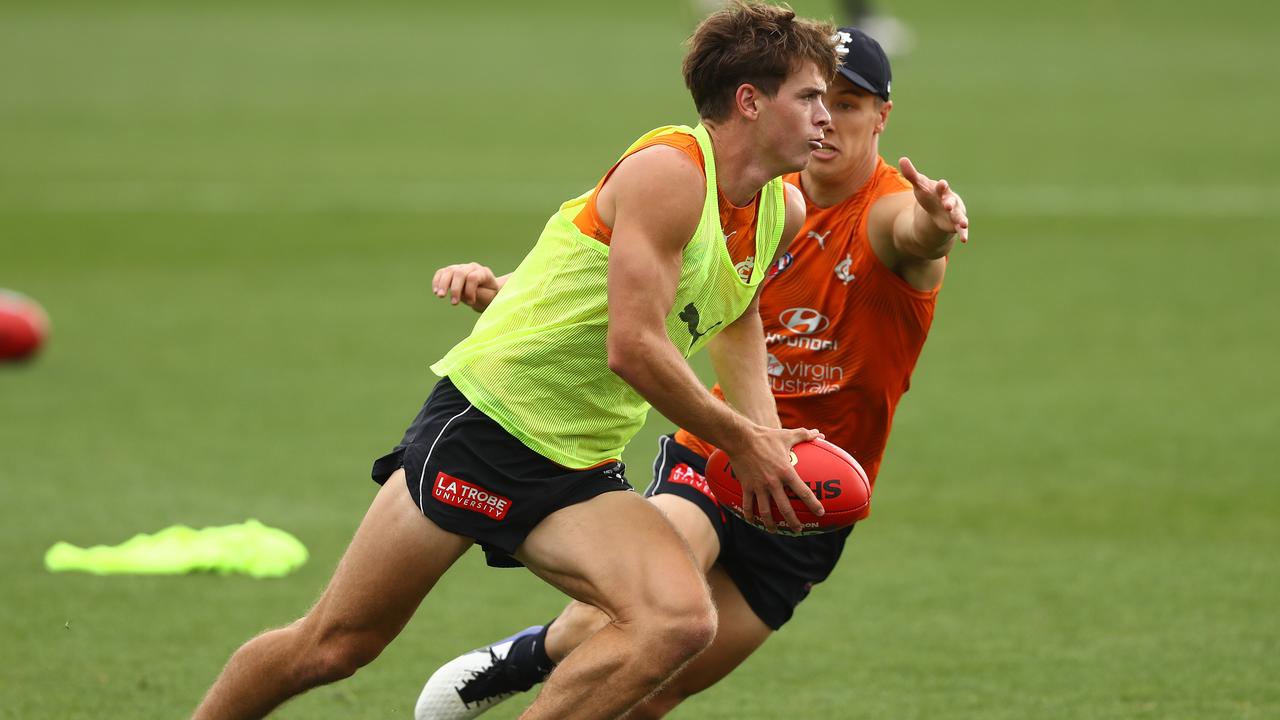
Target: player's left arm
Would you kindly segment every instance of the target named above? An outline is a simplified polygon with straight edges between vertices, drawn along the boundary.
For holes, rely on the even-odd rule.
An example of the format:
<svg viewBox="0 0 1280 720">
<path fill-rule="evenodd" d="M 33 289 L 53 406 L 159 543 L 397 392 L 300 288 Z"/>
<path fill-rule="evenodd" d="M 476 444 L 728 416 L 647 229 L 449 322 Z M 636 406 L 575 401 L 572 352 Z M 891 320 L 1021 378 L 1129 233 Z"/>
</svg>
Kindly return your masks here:
<svg viewBox="0 0 1280 720">
<path fill-rule="evenodd" d="M 912 185 L 912 192 L 888 195 L 878 200 L 872 208 L 868 224 L 868 233 L 878 255 L 893 268 L 902 262 L 939 260 L 949 254 L 957 237 L 963 243 L 967 242 L 969 234 L 969 222 L 964 201 L 945 179 L 933 180 L 917 170 L 908 158 L 899 159 L 899 167 L 903 177 Z"/>
<path fill-rule="evenodd" d="M 745 416 L 759 424 L 776 428 L 781 426 L 767 376 L 766 351 L 763 342 L 764 332 L 759 310 L 759 297 L 764 285 L 762 281 L 746 311 L 708 343 L 707 350 L 722 390 L 728 403 Z M 805 218 L 805 204 L 799 188 L 784 183 L 786 204 L 786 218 L 781 241 L 770 263 L 775 262 L 786 252 L 792 239 L 799 233 Z"/>
</svg>

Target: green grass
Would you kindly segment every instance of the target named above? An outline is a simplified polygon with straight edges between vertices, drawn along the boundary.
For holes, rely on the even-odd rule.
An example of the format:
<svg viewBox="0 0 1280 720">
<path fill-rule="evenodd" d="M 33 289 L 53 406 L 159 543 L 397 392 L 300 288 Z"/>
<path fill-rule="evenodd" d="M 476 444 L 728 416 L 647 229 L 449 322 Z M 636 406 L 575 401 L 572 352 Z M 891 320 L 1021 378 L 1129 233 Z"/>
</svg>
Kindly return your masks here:
<svg viewBox="0 0 1280 720">
<path fill-rule="evenodd" d="M 490 2 L 479 5 L 300 3 L 4 3 L 0 16 L 0 284 L 38 297 L 54 320 L 53 340 L 34 363 L 0 369 L 0 718 L 169 718 L 188 712 L 236 646 L 256 631 L 294 619 L 317 597 L 372 495 L 367 463 L 396 441 L 433 382 L 426 367 L 466 332 L 475 317 L 431 298 L 428 275 L 442 263 L 473 259 L 509 268 L 521 257 L 555 203 L 591 184 L 632 137 L 657 124 L 691 119 L 678 74 L 681 42 L 693 22 L 683 1 L 640 4 Z M 1278 718 L 1280 489 L 1269 471 L 1280 419 L 1280 333 L 1276 333 L 1280 147 L 1273 141 L 1276 10 L 1258 3 L 972 3 L 894 2 L 918 35 L 918 50 L 895 63 L 895 108 L 882 150 L 952 179 L 971 207 L 974 242 L 956 251 L 933 332 L 891 438 L 873 520 L 859 528 L 842 564 L 789 625 L 729 679 L 675 714 L 686 718 Z M 428 671 L 458 652 L 555 614 L 564 599 L 522 571 L 490 571 L 473 552 L 437 588 L 399 641 L 358 677 L 294 701 L 281 718 L 406 717 Z M 254 517 L 297 534 L 313 553 L 300 573 L 272 582 L 236 577 L 105 578 L 44 572 L 41 555 L 53 542 L 113 543 L 178 522 L 201 527 Z M 644 485 L 654 436 L 669 426 L 655 416 L 629 451 L 633 482 Z M 827 14 L 826 3 L 795 3 L 803 11 Z"/>
</svg>

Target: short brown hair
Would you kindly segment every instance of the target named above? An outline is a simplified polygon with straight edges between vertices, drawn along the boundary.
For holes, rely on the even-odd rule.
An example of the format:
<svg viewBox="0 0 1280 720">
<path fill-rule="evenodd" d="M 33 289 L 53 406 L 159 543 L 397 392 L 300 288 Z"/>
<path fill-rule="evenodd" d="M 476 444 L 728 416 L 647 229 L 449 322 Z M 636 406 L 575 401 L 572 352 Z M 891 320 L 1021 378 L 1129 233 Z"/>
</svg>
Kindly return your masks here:
<svg viewBox="0 0 1280 720">
<path fill-rule="evenodd" d="M 813 62 L 828 79 L 835 75 L 839 61 L 836 51 L 835 29 L 831 24 L 796 18 L 795 12 L 788 7 L 736 0 L 731 4 L 707 17 L 698 27 L 689 41 L 689 50 L 682 65 L 685 82 L 692 95 L 699 115 L 706 120 L 722 120 L 728 117 L 737 88 L 745 83 L 759 88 L 766 96 L 773 97 L 787 77 L 805 62 Z"/>
</svg>

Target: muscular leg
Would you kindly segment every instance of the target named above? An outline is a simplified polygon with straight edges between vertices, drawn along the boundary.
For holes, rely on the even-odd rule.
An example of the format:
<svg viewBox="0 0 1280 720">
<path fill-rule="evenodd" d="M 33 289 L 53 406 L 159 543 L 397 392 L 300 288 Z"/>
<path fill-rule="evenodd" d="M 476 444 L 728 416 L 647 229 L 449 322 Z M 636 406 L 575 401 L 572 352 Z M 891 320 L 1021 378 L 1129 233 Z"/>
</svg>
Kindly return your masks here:
<svg viewBox="0 0 1280 720">
<path fill-rule="evenodd" d="M 736 586 L 723 569 L 717 566 L 707 575 L 717 608 L 719 620 L 715 639 L 707 649 L 686 666 L 655 694 L 624 717 L 628 720 L 646 720 L 663 717 L 687 698 L 710 687 L 726 676 L 762 645 L 773 632 L 751 609 Z"/>
<path fill-rule="evenodd" d="M 195 713 L 195 718 L 260 718 L 288 699 L 313 687 L 345 678 L 375 658 L 403 628 L 429 590 L 471 544 L 472 540 L 444 531 L 422 515 L 409 496 L 402 470 L 396 472 L 379 491 L 320 600 L 303 618 L 286 627 L 266 632 L 243 645 L 231 658 Z"/>
<path fill-rule="evenodd" d="M 686 540 L 700 568 L 706 572 L 718 616 L 717 632 L 712 644 L 679 672 L 655 694 L 647 699 L 626 716 L 629 720 L 643 720 L 663 717 L 685 699 L 713 685 L 727 675 L 763 644 L 773 632 L 752 610 L 736 586 L 722 568 L 713 565 L 720 549 L 718 537 L 702 511 L 693 503 L 674 495 L 657 495 L 650 498 Z M 594 606 L 575 601 L 571 603 L 549 628 L 546 643 L 547 655 L 558 664 L 575 648 L 608 624 L 609 618 Z"/>
<path fill-rule="evenodd" d="M 647 500 L 660 510 L 685 541 L 693 555 L 698 568 L 705 573 L 711 568 L 720 550 L 718 537 L 703 511 L 690 501 L 674 495 L 654 495 Z M 555 663 L 559 664 L 575 648 L 609 623 L 609 617 L 594 606 L 573 600 L 548 628 L 545 648 L 548 656 Z"/>
<path fill-rule="evenodd" d="M 701 570 L 695 566 L 684 542 L 652 504 L 631 493 L 613 492 L 553 513 L 530 534 L 516 556 L 533 571 L 580 602 L 600 608 L 608 620 L 554 670 L 538 697 L 521 718 L 615 718 L 639 702 L 711 642 L 715 629 L 715 614 Z M 623 548 L 639 545 L 637 551 L 627 552 Z"/>
</svg>

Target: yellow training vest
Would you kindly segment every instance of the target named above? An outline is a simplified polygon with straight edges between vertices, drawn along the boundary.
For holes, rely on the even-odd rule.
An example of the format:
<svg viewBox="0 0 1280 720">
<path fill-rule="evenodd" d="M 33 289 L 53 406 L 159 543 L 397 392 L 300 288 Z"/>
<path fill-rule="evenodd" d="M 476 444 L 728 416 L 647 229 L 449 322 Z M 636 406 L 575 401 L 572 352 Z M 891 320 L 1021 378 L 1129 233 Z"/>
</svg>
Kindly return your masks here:
<svg viewBox="0 0 1280 720">
<path fill-rule="evenodd" d="M 447 376 L 474 405 L 534 451 L 567 468 L 586 468 L 620 457 L 627 443 L 642 427 L 650 405 L 634 389 L 609 369 L 606 346 L 608 322 L 607 291 L 608 246 L 580 231 L 572 221 L 591 195 L 591 191 L 563 204 L 546 225 L 538 241 L 477 322 L 471 334 L 431 367 L 438 375 Z M 757 216 L 755 265 L 747 283 L 740 279 L 729 254 L 720 223 L 715 165 L 709 133 L 700 125 L 695 128 L 668 126 L 646 133 L 632 147 L 660 134 L 685 133 L 696 137 L 704 156 L 707 189 L 700 223 L 683 251 L 683 263 L 674 304 L 666 318 L 668 337 L 687 359 L 745 311 L 774 256 L 785 225 L 785 194 L 781 180 L 775 178 L 763 188 Z"/>
</svg>

